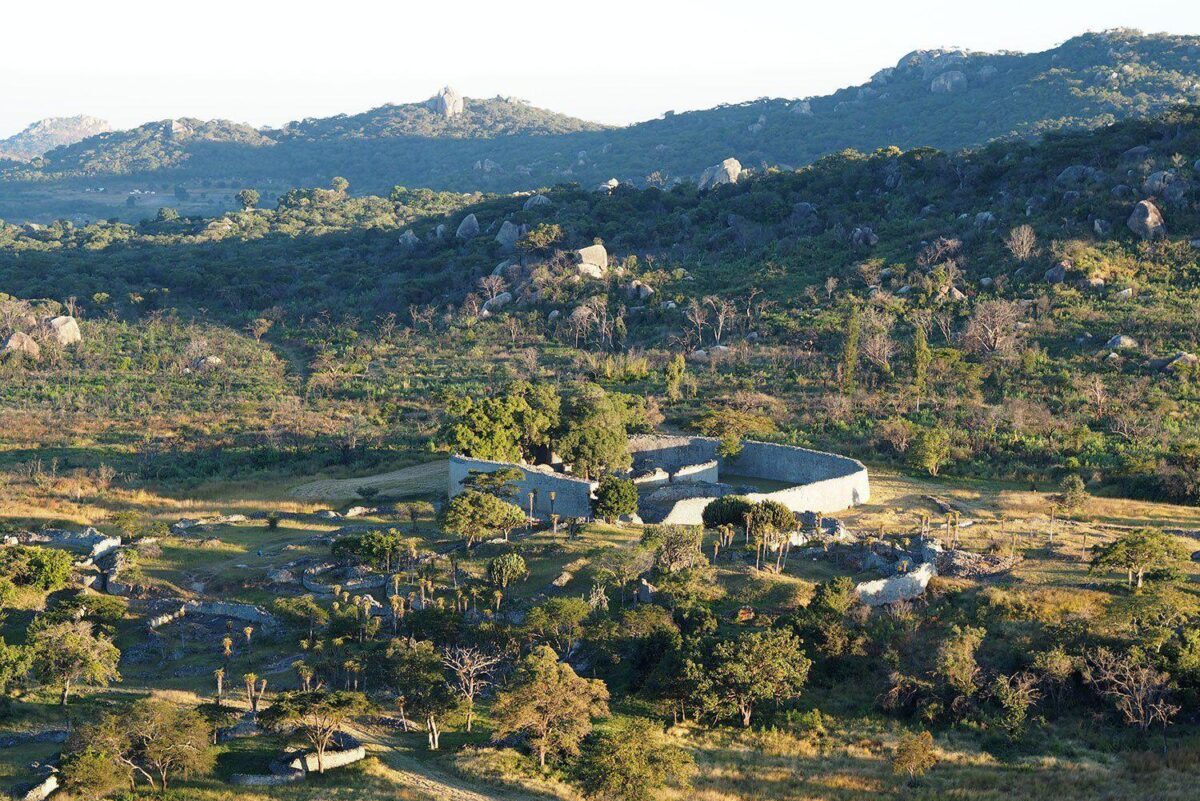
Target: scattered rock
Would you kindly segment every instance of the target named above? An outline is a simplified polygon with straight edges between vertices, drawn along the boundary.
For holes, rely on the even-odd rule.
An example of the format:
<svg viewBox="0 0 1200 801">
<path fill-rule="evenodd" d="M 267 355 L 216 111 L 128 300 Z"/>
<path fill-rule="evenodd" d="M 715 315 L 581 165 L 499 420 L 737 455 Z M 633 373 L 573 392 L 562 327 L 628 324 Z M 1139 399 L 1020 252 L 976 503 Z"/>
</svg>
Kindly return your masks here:
<svg viewBox="0 0 1200 801">
<path fill-rule="evenodd" d="M 869 606 L 875 607 L 914 599 L 923 595 L 930 580 L 937 573 L 933 563 L 925 563 L 910 572 L 883 579 L 861 583 L 856 586 L 855 590 L 861 601 Z"/>
<path fill-rule="evenodd" d="M 4 348 L 5 352 L 17 353 L 35 360 L 40 359 L 40 347 L 34 339 L 24 332 L 17 331 L 12 334 L 5 343 Z"/>
<path fill-rule="evenodd" d="M 411 249 L 415 247 L 419 244 L 420 240 L 412 230 L 406 230 L 398 239 L 399 244 L 406 249 Z"/>
<path fill-rule="evenodd" d="M 977 213 L 974 219 L 974 227 L 981 229 L 995 225 L 996 220 L 995 215 L 989 211 Z"/>
<path fill-rule="evenodd" d="M 548 197 L 542 194 L 535 194 L 527 199 L 523 205 L 523 211 L 530 211 L 536 208 L 553 205 L 553 201 Z"/>
<path fill-rule="evenodd" d="M 1057 184 L 1065 186 L 1079 186 L 1089 183 L 1096 183 L 1102 181 L 1106 175 L 1100 170 L 1088 165 L 1072 165 L 1062 170 L 1055 178 Z"/>
<path fill-rule="evenodd" d="M 698 187 L 701 191 L 712 189 L 720 185 L 737 183 L 742 171 L 742 166 L 736 158 L 728 158 L 719 164 L 708 168 L 703 172 L 698 181 Z"/>
<path fill-rule="evenodd" d="M 870 226 L 860 226 L 853 229 L 850 237 L 852 244 L 858 247 L 872 247 L 878 244 L 879 238 Z"/>
<path fill-rule="evenodd" d="M 1164 220 L 1160 211 L 1150 200 L 1142 200 L 1136 205 L 1127 222 L 1128 228 L 1145 241 L 1160 239 L 1167 237 L 1167 231 Z"/>
<path fill-rule="evenodd" d="M 498 294 L 484 303 L 482 309 L 484 312 L 490 312 L 498 310 L 509 304 L 513 298 L 512 294 L 506 291 Z"/>
<path fill-rule="evenodd" d="M 472 239 L 480 233 L 480 227 L 475 214 L 471 213 L 466 216 L 460 223 L 456 231 L 456 238 L 466 240 Z"/>
<path fill-rule="evenodd" d="M 1170 185 L 1176 180 L 1176 174 L 1172 171 L 1169 170 L 1165 171 L 1158 171 L 1151 174 L 1146 178 L 1143 184 L 1143 190 L 1146 194 L 1153 195 L 1159 195 L 1165 192 Z"/>
<path fill-rule="evenodd" d="M 196 359 L 192 362 L 191 367 L 193 371 L 203 373 L 210 372 L 218 369 L 223 366 L 223 361 L 220 357 L 213 355 L 208 355 Z"/>
<path fill-rule="evenodd" d="M 707 351 L 703 349 L 696 349 L 689 354 L 687 358 L 690 361 L 702 363 L 709 361 L 709 355 Z"/>
<path fill-rule="evenodd" d="M 596 244 L 578 250 L 576 253 L 580 260 L 579 267 L 579 274 L 598 279 L 603 277 L 608 267 L 608 253 L 603 245 Z"/>
<path fill-rule="evenodd" d="M 45 322 L 44 325 L 50 335 L 62 346 L 66 346 L 80 342 L 82 338 L 80 328 L 76 319 L 71 316 L 58 316 Z"/>
<path fill-rule="evenodd" d="M 1093 229 L 1095 234 L 1100 237 L 1106 237 L 1110 235 L 1112 231 L 1112 225 L 1106 220 L 1099 218 L 1093 221 Z"/>
<path fill-rule="evenodd" d="M 520 235 L 520 228 L 511 221 L 505 220 L 495 238 L 495 240 L 501 247 L 504 251 L 513 251 Z"/>
<path fill-rule="evenodd" d="M 1138 344 L 1135 339 L 1126 335 L 1115 335 L 1106 343 L 1105 348 L 1112 350 L 1124 350 L 1137 348 Z"/>
<path fill-rule="evenodd" d="M 1135 291 L 1131 286 L 1117 291 L 1112 295 L 1113 299 L 1122 301 L 1129 300 L 1135 297 Z"/>
<path fill-rule="evenodd" d="M 1044 279 L 1046 283 L 1055 284 L 1061 284 L 1065 282 L 1067 274 L 1068 267 L 1067 263 L 1061 262 L 1045 272 Z"/>
<path fill-rule="evenodd" d="M 651 603 L 654 597 L 657 592 L 657 588 L 644 579 L 640 579 L 637 594 L 637 599 L 639 603 Z"/>
</svg>

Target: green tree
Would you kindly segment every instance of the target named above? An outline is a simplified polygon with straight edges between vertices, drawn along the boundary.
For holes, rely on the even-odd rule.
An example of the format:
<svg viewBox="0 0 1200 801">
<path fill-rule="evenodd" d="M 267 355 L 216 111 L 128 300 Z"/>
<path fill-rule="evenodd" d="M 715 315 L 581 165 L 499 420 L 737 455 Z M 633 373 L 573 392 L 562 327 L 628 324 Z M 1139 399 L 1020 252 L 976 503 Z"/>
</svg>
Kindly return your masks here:
<svg viewBox="0 0 1200 801">
<path fill-rule="evenodd" d="M 532 633 L 533 639 L 550 644 L 557 654 L 561 654 L 569 658 L 575 651 L 584 633 L 584 622 L 591 613 L 591 606 L 583 598 L 552 598 L 531 609 L 526 617 L 525 624 L 526 630 Z"/>
<path fill-rule="evenodd" d="M 306 594 L 301 596 L 286 598 L 276 598 L 273 605 L 276 612 L 302 625 L 307 625 L 310 640 L 315 639 L 317 629 L 328 624 L 330 617 L 328 611 L 318 603 L 313 595 Z"/>
<path fill-rule="evenodd" d="M 1080 476 L 1076 474 L 1070 474 L 1064 478 L 1060 486 L 1060 492 L 1055 499 L 1056 504 L 1063 514 L 1070 516 L 1078 514 L 1084 507 L 1090 497 L 1086 489 L 1085 484 Z"/>
<path fill-rule="evenodd" d="M 661 573 L 669 574 L 703 564 L 705 560 L 700 550 L 703 536 L 703 529 L 698 526 L 672 525 L 657 525 L 645 527 L 640 544 L 653 550 L 655 554 L 655 565 Z"/>
<path fill-rule="evenodd" d="M 515 485 L 525 479 L 525 473 L 517 467 L 503 467 L 495 471 L 472 470 L 461 483 L 464 488 L 493 495 L 503 500 L 512 502 L 516 499 L 518 490 Z"/>
<path fill-rule="evenodd" d="M 916 401 L 916 410 L 920 410 L 921 400 L 927 390 L 929 368 L 932 362 L 932 354 L 924 326 L 918 323 L 914 326 L 912 359 L 913 367 L 913 379 L 912 386 Z"/>
<path fill-rule="evenodd" d="M 331 180 L 331 190 L 339 196 L 345 196 L 349 188 L 349 181 L 343 177 L 337 176 Z"/>
<path fill-rule="evenodd" d="M 716 499 L 707 505 L 702 512 L 702 521 L 705 528 L 715 529 L 723 525 L 743 526 L 754 505 L 751 501 L 744 496 L 736 495 L 727 495 Z"/>
<path fill-rule="evenodd" d="M 699 421 L 698 427 L 702 435 L 719 438 L 718 455 L 725 457 L 735 457 L 743 450 L 743 441 L 748 435 L 761 436 L 776 430 L 773 421 L 768 417 L 760 413 L 729 408 L 721 408 L 708 411 Z"/>
<path fill-rule="evenodd" d="M 682 396 L 682 386 L 686 371 L 686 361 L 684 355 L 676 352 L 670 359 L 665 369 L 666 394 L 670 401 L 678 401 Z"/>
<path fill-rule="evenodd" d="M 741 635 L 737 639 L 722 640 L 713 648 L 705 674 L 700 678 L 699 701 L 716 717 L 738 716 L 744 728 L 750 726 L 754 709 L 761 703 L 768 701 L 782 703 L 798 697 L 807 679 L 811 663 L 801 649 L 799 640 L 793 635 L 780 629 Z"/>
<path fill-rule="evenodd" d="M 260 193 L 253 189 L 243 189 L 237 193 L 237 201 L 243 210 L 250 210 L 255 208 L 258 204 L 260 200 Z"/>
<path fill-rule="evenodd" d="M 671 740 L 657 723 L 643 718 L 621 720 L 609 730 L 600 733 L 585 744 L 579 766 L 579 779 L 587 797 L 599 801 L 651 801 L 658 790 L 670 784 L 686 785 L 696 766 L 690 755 Z"/>
<path fill-rule="evenodd" d="M 446 506 L 442 515 L 443 527 L 449 532 L 466 539 L 468 547 L 496 533 L 502 533 L 507 541 L 510 532 L 526 522 L 525 513 L 515 505 L 488 494 L 469 490 L 454 497 Z"/>
<path fill-rule="evenodd" d="M 120 652 L 108 638 L 94 634 L 91 624 L 85 621 L 75 621 L 52 625 L 37 631 L 30 636 L 29 646 L 33 669 L 40 680 L 47 684 L 60 687 L 60 704 L 67 704 L 72 687 L 80 682 L 101 687 L 120 678 L 118 667 Z"/>
<path fill-rule="evenodd" d="M 423 720 L 426 728 L 429 750 L 438 750 L 440 743 L 440 718 L 456 705 L 456 696 L 445 675 L 442 658 L 431 642 L 397 638 L 390 643 L 386 652 L 386 670 L 389 682 L 399 698 L 403 699 L 404 712 Z"/>
<path fill-rule="evenodd" d="M 165 793 L 173 776 L 201 774 L 211 770 L 215 762 L 215 754 L 211 747 L 212 727 L 202 714 L 195 709 L 163 698 L 150 697 L 138 700 L 124 710 L 106 715 L 99 723 L 83 731 L 80 741 L 110 757 L 118 767 L 126 771 L 132 785 L 139 776 L 145 779 L 152 789 Z"/>
<path fill-rule="evenodd" d="M 950 456 L 950 438 L 947 432 L 940 428 L 928 428 L 918 433 L 907 453 L 909 463 L 914 467 L 925 471 L 932 476 L 937 477 L 941 469 L 948 461 Z"/>
<path fill-rule="evenodd" d="M 529 570 L 524 559 L 520 554 L 513 552 L 508 552 L 492 559 L 488 565 L 488 579 L 495 586 L 501 589 L 506 589 L 511 583 L 529 576 Z"/>
<path fill-rule="evenodd" d="M 840 363 L 842 390 L 847 393 L 853 393 L 857 385 L 857 374 L 859 359 L 859 352 L 862 330 L 862 316 L 859 308 L 855 305 L 848 313 Z"/>
<path fill-rule="evenodd" d="M 1141 528 L 1121 535 L 1110 543 L 1094 547 L 1090 570 L 1094 572 L 1100 571 L 1123 570 L 1127 575 L 1127 583 L 1130 588 L 1142 588 L 1148 570 L 1169 568 L 1187 559 L 1189 553 L 1176 539 L 1158 529 Z"/>
<path fill-rule="evenodd" d="M 556 653 L 548 646 L 537 647 L 522 661 L 507 689 L 498 694 L 492 711 L 497 724 L 492 737 L 498 741 L 514 735 L 521 735 L 533 750 L 544 768 L 549 755 L 578 755 L 580 741 L 592 730 L 592 718 L 608 716 L 608 691 L 603 681 L 580 678 L 569 665 L 560 662 Z"/>
<path fill-rule="evenodd" d="M 354 719 L 370 712 L 373 707 L 365 695 L 357 692 L 314 690 L 288 692 L 276 697 L 273 703 L 259 718 L 265 727 L 277 731 L 297 730 L 316 751 L 318 772 L 324 773 L 324 757 L 336 734 L 350 724 Z"/>
<path fill-rule="evenodd" d="M 601 480 L 598 487 L 594 504 L 594 514 L 610 524 L 621 517 L 637 514 L 639 494 L 636 484 L 631 480 L 623 479 L 611 474 L 606 474 Z"/>
<path fill-rule="evenodd" d="M 932 736 L 927 730 L 919 733 L 906 733 L 900 740 L 896 748 L 892 763 L 893 772 L 898 775 L 907 774 L 910 780 L 923 775 L 937 763 L 937 759 Z"/>
<path fill-rule="evenodd" d="M 98 801 L 111 795 L 128 781 L 126 772 L 115 761 L 110 755 L 93 747 L 87 747 L 65 753 L 59 765 L 60 786 L 69 793 L 71 797 L 91 801 Z"/>
</svg>

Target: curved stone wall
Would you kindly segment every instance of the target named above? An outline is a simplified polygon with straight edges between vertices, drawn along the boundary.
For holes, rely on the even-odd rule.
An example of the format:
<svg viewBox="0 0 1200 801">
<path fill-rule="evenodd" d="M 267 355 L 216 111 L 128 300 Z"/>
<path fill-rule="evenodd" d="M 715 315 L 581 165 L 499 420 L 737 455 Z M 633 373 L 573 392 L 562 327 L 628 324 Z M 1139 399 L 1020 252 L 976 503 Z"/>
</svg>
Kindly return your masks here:
<svg viewBox="0 0 1200 801">
<path fill-rule="evenodd" d="M 720 442 L 716 438 L 652 435 L 631 437 L 630 446 L 635 465 L 655 465 L 673 474 L 715 460 L 719 476 L 733 475 L 794 484 L 774 491 L 746 494 L 753 501 L 768 499 L 781 503 L 793 512 L 836 512 L 870 501 L 869 474 L 862 463 L 848 457 L 791 446 L 747 440 L 737 457 L 725 458 L 716 453 Z M 729 492 L 717 485 L 711 497 L 693 497 L 680 500 L 673 505 L 663 522 L 694 525 L 701 523 L 703 509 L 717 497 Z"/>
<path fill-rule="evenodd" d="M 528 494 L 535 491 L 534 514 L 544 519 L 554 512 L 563 518 L 591 516 L 591 497 L 596 484 L 583 479 L 530 466 L 476 459 L 455 454 L 449 461 L 449 494 L 451 498 L 463 492 L 462 481 L 473 472 L 493 472 L 506 468 L 517 468 L 523 473 L 524 478 L 515 484 L 518 493 L 515 502 L 524 510 L 528 510 Z M 556 497 L 551 510 L 550 492 L 556 492 Z"/>
</svg>

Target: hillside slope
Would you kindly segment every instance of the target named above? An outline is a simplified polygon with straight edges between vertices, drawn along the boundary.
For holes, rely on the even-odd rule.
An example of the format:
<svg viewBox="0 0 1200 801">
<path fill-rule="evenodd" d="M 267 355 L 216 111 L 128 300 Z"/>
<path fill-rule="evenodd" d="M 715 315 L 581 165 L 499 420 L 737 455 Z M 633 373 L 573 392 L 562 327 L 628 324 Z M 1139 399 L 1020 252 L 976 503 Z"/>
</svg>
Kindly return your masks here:
<svg viewBox="0 0 1200 801">
<path fill-rule="evenodd" d="M 108 176 L 160 177 L 178 182 L 237 183 L 269 188 L 324 184 L 336 175 L 347 177 L 358 191 L 384 193 L 396 184 L 462 191 L 512 191 L 574 181 L 588 188 L 613 177 L 637 185 L 664 185 L 692 179 L 709 166 L 733 155 L 749 168 L 805 165 L 825 154 L 851 148 L 866 152 L 882 146 L 957 148 L 977 146 L 998 138 L 1033 135 L 1049 130 L 1100 126 L 1119 119 L 1153 114 L 1175 104 L 1200 101 L 1200 37 L 1149 35 L 1123 30 L 1081 35 L 1045 53 L 977 53 L 959 50 L 916 51 L 865 83 L 827 96 L 797 100 L 767 99 L 680 114 L 612 130 L 505 99 L 457 99 L 453 113 L 444 114 L 441 93 L 425 103 L 384 106 L 361 114 L 299 121 L 278 130 L 255 131 L 241 126 L 188 121 L 195 133 L 176 141 L 157 123 L 120 134 L 107 134 L 52 153 L 41 170 L 8 170 L 6 192 L 17 191 L 22 182 L 86 177 L 93 183 Z"/>
<path fill-rule="evenodd" d="M 13 136 L 0 140 L 0 159 L 27 160 L 40 156 L 57 147 L 73 144 L 86 138 L 109 131 L 110 127 L 106 121 L 83 115 L 66 118 L 50 118 L 39 120 Z"/>
</svg>

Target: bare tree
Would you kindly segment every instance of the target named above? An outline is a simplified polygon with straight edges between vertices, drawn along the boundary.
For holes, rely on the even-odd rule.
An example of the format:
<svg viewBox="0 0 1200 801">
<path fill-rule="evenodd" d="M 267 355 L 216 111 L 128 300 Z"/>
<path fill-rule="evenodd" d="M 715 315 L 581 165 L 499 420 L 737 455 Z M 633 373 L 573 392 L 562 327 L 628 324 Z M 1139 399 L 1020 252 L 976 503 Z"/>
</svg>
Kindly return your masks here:
<svg viewBox="0 0 1200 801">
<path fill-rule="evenodd" d="M 466 731 L 471 733 L 475 700 L 491 683 L 491 675 L 503 659 L 499 656 L 486 653 L 473 647 L 455 646 L 441 650 L 442 663 L 453 675 L 453 685 L 456 692 L 466 703 Z"/>
<path fill-rule="evenodd" d="M 831 299 L 839 283 L 838 279 L 834 276 L 828 276 L 824 283 L 824 288 L 826 292 L 827 299 Z"/>
<path fill-rule="evenodd" d="M 1022 312 L 1021 305 L 1013 301 L 996 299 L 985 301 L 977 306 L 968 320 L 965 336 L 967 347 L 974 352 L 985 356 L 1002 355 L 1009 352 L 1015 347 L 1019 330 L 1018 325 Z"/>
<path fill-rule="evenodd" d="M 703 345 L 703 330 L 707 322 L 708 317 L 707 310 L 697 299 L 693 298 L 689 303 L 685 316 L 689 323 L 694 327 L 697 338 L 697 346 Z"/>
<path fill-rule="evenodd" d="M 1169 702 L 1170 676 L 1129 656 L 1115 653 L 1104 648 L 1098 648 L 1086 657 L 1083 672 L 1084 680 L 1095 687 L 1100 694 L 1112 701 L 1127 723 L 1137 726 L 1144 731 L 1157 723 L 1165 728 L 1180 710 L 1179 706 Z"/>
<path fill-rule="evenodd" d="M 480 278 L 478 282 L 479 287 L 485 294 L 488 301 L 494 300 L 496 297 L 507 289 L 507 283 L 504 278 L 498 275 L 487 275 Z"/>
<path fill-rule="evenodd" d="M 1012 228 L 1005 240 L 1005 245 L 1013 257 L 1019 262 L 1024 263 L 1031 259 L 1037 252 L 1037 237 L 1033 228 L 1028 223 Z"/>
<path fill-rule="evenodd" d="M 894 316 L 875 307 L 866 307 L 862 315 L 862 330 L 861 353 L 868 361 L 885 374 L 891 374 L 890 361 L 897 349 L 892 334 L 895 322 Z"/>
<path fill-rule="evenodd" d="M 703 300 L 713 311 L 713 322 L 711 327 L 713 331 L 715 344 L 720 345 L 726 325 L 738 312 L 733 302 L 717 296 L 708 296 Z"/>
</svg>

